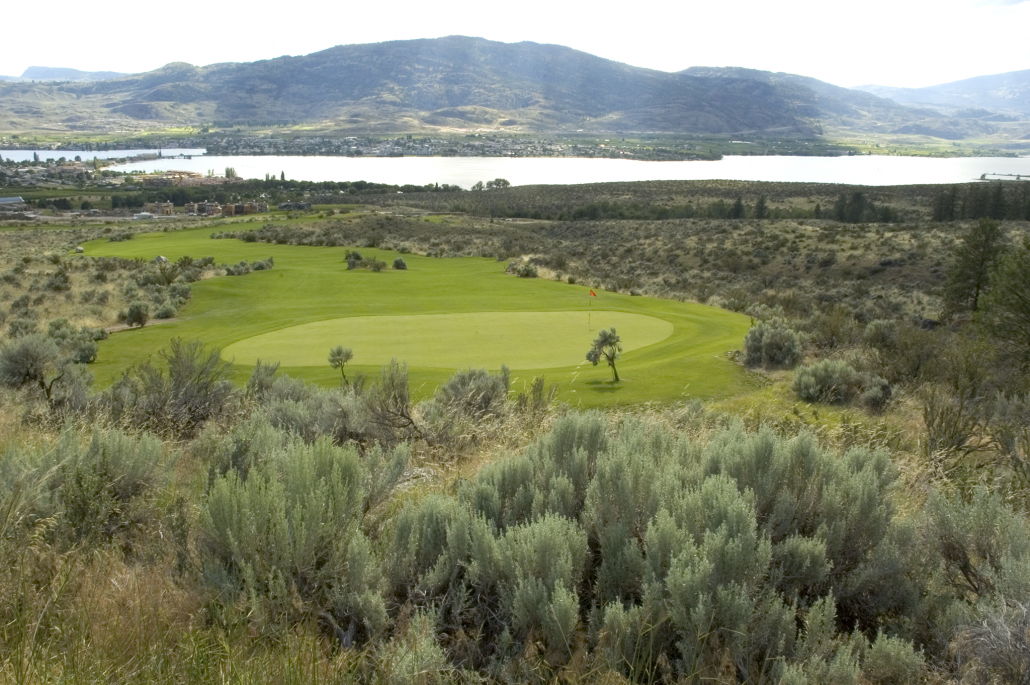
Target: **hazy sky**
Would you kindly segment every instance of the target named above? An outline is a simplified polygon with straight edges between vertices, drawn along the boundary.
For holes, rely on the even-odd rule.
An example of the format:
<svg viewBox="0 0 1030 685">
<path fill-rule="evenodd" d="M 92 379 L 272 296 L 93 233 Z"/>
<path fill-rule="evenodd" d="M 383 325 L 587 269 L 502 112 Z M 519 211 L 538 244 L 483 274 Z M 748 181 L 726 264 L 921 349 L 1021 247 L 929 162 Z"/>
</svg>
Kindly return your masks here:
<svg viewBox="0 0 1030 685">
<path fill-rule="evenodd" d="M 1030 0 L 704 0 L 589 0 L 521 0 L 517 2 L 394 0 L 390 2 L 335 2 L 250 0 L 246 3 L 203 0 L 85 5 L 79 0 L 52 0 L 44 5 L 14 0 L 3 9 L 5 30 L 0 55 L 0 74 L 18 76 L 29 66 L 70 67 L 85 70 L 148 71 L 176 60 L 198 65 L 306 54 L 344 43 L 363 43 L 454 35 L 476 36 L 507 42 L 529 41 L 560 44 L 633 65 L 673 72 L 691 66 L 740 66 L 808 75 L 843 86 L 870 84 L 915 87 L 938 84 L 978 75 L 1030 69 Z"/>
</svg>

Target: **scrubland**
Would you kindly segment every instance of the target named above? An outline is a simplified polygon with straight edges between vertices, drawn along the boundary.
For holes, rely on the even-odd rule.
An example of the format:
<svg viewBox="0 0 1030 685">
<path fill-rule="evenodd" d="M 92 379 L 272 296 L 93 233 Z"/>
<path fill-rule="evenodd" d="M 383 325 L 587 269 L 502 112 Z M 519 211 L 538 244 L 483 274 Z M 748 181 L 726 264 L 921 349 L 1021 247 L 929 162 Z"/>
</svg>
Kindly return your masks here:
<svg viewBox="0 0 1030 685">
<path fill-rule="evenodd" d="M 0 291 L 3 313 L 0 487 L 0 674 L 11 682 L 356 682 L 807 683 L 1024 682 L 1030 669 L 1030 580 L 1028 343 L 1018 297 L 1027 282 L 1026 220 L 1002 216 L 933 221 L 939 189 L 862 190 L 891 222 L 871 210 L 856 223 L 806 215 L 858 190 L 813 186 L 788 193 L 754 184 L 743 194 L 744 218 L 709 217 L 715 191 L 657 199 L 655 187 L 641 183 L 638 207 L 705 207 L 705 216 L 612 218 L 612 189 L 540 189 L 539 216 L 513 217 L 469 207 L 385 205 L 360 216 L 281 222 L 221 236 L 218 249 L 245 242 L 385 249 L 437 258 L 490 257 L 510 263 L 512 272 L 609 291 L 705 303 L 750 315 L 753 323 L 733 356 L 749 386 L 729 396 L 582 411 L 544 377 L 514 388 L 506 371 L 462 370 L 418 400 L 403 363 L 315 385 L 262 362 L 237 383 L 216 350 L 199 340 L 176 340 L 108 385 L 90 383 L 88 352 L 136 301 L 171 306 L 177 317 L 191 317 L 189 286 L 228 270 L 199 254 L 176 266 L 68 255 L 70 247 L 101 235 L 58 230 L 4 233 Z M 597 218 L 575 217 L 575 208 L 603 203 Z M 549 215 L 566 191 L 569 215 Z M 767 218 L 753 216 L 761 196 L 767 197 Z M 973 294 L 973 262 L 986 275 Z M 519 198 L 526 215 L 535 211 L 528 191 Z"/>
</svg>

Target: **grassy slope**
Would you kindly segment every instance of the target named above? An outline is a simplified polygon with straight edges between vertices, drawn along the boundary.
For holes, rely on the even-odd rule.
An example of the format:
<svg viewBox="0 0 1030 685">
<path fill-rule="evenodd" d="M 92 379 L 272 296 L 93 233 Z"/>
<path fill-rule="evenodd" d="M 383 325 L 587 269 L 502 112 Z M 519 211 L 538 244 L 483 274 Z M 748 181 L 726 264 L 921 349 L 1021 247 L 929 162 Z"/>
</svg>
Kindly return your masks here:
<svg viewBox="0 0 1030 685">
<path fill-rule="evenodd" d="M 137 235 L 132 241 L 117 243 L 98 241 L 85 245 L 87 255 L 177 259 L 182 255 L 214 257 L 221 264 L 275 257 L 275 269 L 237 277 L 216 278 L 193 284 L 193 301 L 176 321 L 116 334 L 102 345 L 94 370 L 101 384 L 111 381 L 132 365 L 147 360 L 173 337 L 199 338 L 222 348 L 246 338 L 306 323 L 349 316 L 398 316 L 471 312 L 565 311 L 586 309 L 587 288 L 538 279 L 516 279 L 503 273 L 505 265 L 489 259 L 470 258 L 445 260 L 405 255 L 409 271 L 347 271 L 342 263 L 343 249 L 246 243 L 234 240 L 209 240 L 210 227 L 176 232 Z M 713 397 L 736 393 L 747 389 L 747 378 L 737 366 L 725 359 L 725 352 L 738 348 L 748 327 L 748 318 L 726 311 L 692 304 L 600 292 L 592 307 L 654 316 L 674 324 L 674 333 L 662 342 L 625 354 L 618 367 L 624 382 L 612 386 L 607 368 L 515 369 L 515 389 L 536 375 L 545 375 L 549 382 L 559 382 L 565 401 L 586 406 L 675 400 L 684 396 Z M 411 368 L 411 381 L 417 395 L 428 394 L 451 374 L 449 369 Z M 327 384 L 336 382 L 338 372 L 324 365 L 284 369 L 292 375 Z M 376 374 L 379 366 L 352 364 L 347 371 Z M 383 250 L 363 250 L 388 262 L 396 255 Z M 247 377 L 251 367 L 236 365 L 239 380 Z M 348 345 L 344 339 L 331 343 Z"/>
</svg>

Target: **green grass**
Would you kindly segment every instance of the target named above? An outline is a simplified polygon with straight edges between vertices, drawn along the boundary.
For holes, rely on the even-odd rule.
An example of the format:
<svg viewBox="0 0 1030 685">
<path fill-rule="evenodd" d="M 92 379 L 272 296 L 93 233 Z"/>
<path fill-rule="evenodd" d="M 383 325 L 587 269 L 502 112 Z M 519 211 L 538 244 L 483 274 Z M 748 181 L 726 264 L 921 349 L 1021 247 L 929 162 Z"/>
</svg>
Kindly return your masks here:
<svg viewBox="0 0 1030 685">
<path fill-rule="evenodd" d="M 454 369 L 469 367 L 499 368 L 503 363 L 515 368 L 549 368 L 575 366 L 584 360 L 584 354 L 597 334 L 597 321 L 626 332 L 621 341 L 626 352 L 663 341 L 673 333 L 673 324 L 658 318 L 625 312 L 600 310 L 596 312 L 578 311 L 550 312 L 484 312 L 453 314 L 356 317 L 318 321 L 263 334 L 234 343 L 223 350 L 223 356 L 245 364 L 254 364 L 258 358 L 275 358 L 285 366 L 313 366 L 324 362 L 327 347 L 344 340 L 355 352 L 356 358 L 371 364 L 387 364 L 394 357 L 407 360 L 412 366 Z"/>
<path fill-rule="evenodd" d="M 687 397 L 722 397 L 745 391 L 751 386 L 742 370 L 726 358 L 726 352 L 739 348 L 750 323 L 743 315 L 699 305 L 598 291 L 593 299 L 586 287 L 539 279 L 518 279 L 504 273 L 505 263 L 483 258 L 438 259 L 405 254 L 408 270 L 347 271 L 342 248 L 273 245 L 209 239 L 214 228 L 206 227 L 136 236 L 127 242 L 94 241 L 85 245 L 87 256 L 153 257 L 213 256 L 218 264 L 275 257 L 275 268 L 238 277 L 218 277 L 193 284 L 193 299 L 175 321 L 114 334 L 102 344 L 94 368 L 99 384 L 108 384 L 133 365 L 150 359 L 174 337 L 195 338 L 222 348 L 226 358 L 234 356 L 237 381 L 248 377 L 254 360 L 283 361 L 282 369 L 290 375 L 325 384 L 338 383 L 339 375 L 326 361 L 331 346 L 353 347 L 356 354 L 346 371 L 375 375 L 388 358 L 408 359 L 415 396 L 428 396 L 458 368 L 472 366 L 496 369 L 503 362 L 511 368 L 516 391 L 538 374 L 560 385 L 562 400 L 585 406 L 673 401 Z M 621 383 L 611 384 L 609 368 L 582 363 L 596 330 L 614 325 L 627 344 L 619 365 Z M 386 250 L 362 248 L 361 253 L 391 263 L 397 254 Z"/>
</svg>

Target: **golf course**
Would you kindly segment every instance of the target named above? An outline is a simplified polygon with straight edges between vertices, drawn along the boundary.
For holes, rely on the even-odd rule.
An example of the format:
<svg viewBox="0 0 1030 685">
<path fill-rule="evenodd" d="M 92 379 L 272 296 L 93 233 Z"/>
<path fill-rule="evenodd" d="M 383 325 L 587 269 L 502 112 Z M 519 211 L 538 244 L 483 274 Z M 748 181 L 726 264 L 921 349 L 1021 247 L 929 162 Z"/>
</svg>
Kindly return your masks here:
<svg viewBox="0 0 1030 685">
<path fill-rule="evenodd" d="M 274 258 L 274 269 L 206 279 L 192 284 L 192 300 L 174 319 L 115 333 L 102 343 L 94 368 L 99 384 L 111 383 L 133 365 L 150 360 L 174 338 L 197 339 L 221 349 L 223 359 L 233 363 L 235 379 L 243 383 L 257 362 L 279 362 L 282 373 L 327 385 L 340 382 L 341 373 L 327 362 L 330 348 L 344 345 L 355 352 L 344 371 L 374 377 L 393 357 L 408 364 L 415 397 L 428 396 L 457 369 L 480 368 L 497 371 L 503 363 L 511 369 L 513 390 L 520 391 L 537 375 L 559 385 L 561 400 L 586 407 L 726 396 L 747 389 L 746 375 L 726 354 L 740 347 L 750 321 L 743 315 L 703 305 L 619 294 L 551 280 L 518 277 L 505 273 L 506 263 L 484 258 L 434 258 L 364 247 L 361 252 L 390 264 L 400 255 L 408 267 L 377 272 L 347 268 L 343 248 L 264 244 L 210 237 L 214 229 L 207 227 L 139 235 L 121 243 L 100 240 L 85 244 L 85 256 L 176 260 L 183 256 L 214 258 L 219 265 Z M 617 364 L 621 382 L 615 383 L 604 360 L 595 368 L 584 357 L 601 329 L 616 328 L 624 350 Z"/>
</svg>

